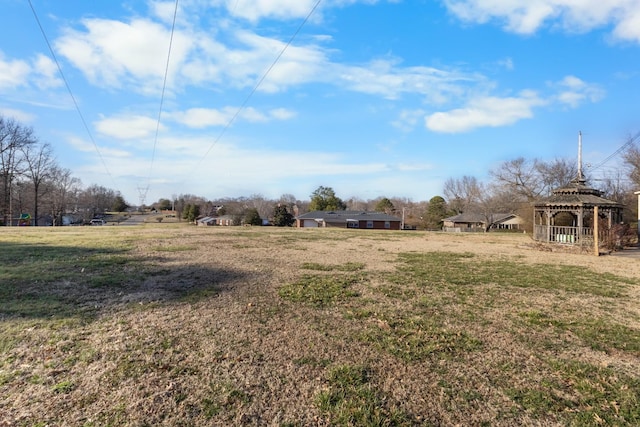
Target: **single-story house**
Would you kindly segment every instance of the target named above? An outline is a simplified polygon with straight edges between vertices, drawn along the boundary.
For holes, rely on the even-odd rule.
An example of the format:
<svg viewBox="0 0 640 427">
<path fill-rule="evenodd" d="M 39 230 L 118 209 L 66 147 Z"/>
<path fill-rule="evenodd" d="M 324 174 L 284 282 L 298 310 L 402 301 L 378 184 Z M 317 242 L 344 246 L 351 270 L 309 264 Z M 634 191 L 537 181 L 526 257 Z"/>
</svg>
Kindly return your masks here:
<svg viewBox="0 0 640 427">
<path fill-rule="evenodd" d="M 229 226 L 234 225 L 234 220 L 233 216 L 229 215 L 220 216 L 216 217 L 208 216 L 201 218 L 196 221 L 197 225 L 202 226 L 216 226 L 214 225 L 223 226 Z"/>
<path fill-rule="evenodd" d="M 394 216 L 379 212 L 374 212 L 352 211 L 345 210 L 343 211 L 314 211 L 303 214 L 296 217 L 296 226 L 300 228 L 334 227 L 341 228 L 368 229 L 400 230 L 401 224 L 401 219 Z"/>
<path fill-rule="evenodd" d="M 196 224 L 199 226 L 211 226 L 216 225 L 216 218 L 208 216 L 204 217 L 203 217 L 196 220 Z"/>
<path fill-rule="evenodd" d="M 463 213 L 443 219 L 443 230 L 451 232 L 479 231 L 492 230 L 519 230 L 525 221 L 518 215 L 509 213 L 495 213 L 487 215 L 475 213 Z"/>
<path fill-rule="evenodd" d="M 232 215 L 224 215 L 216 217 L 217 221 L 216 220 L 216 225 L 223 226 L 233 226 L 234 224 L 234 216 Z"/>
</svg>

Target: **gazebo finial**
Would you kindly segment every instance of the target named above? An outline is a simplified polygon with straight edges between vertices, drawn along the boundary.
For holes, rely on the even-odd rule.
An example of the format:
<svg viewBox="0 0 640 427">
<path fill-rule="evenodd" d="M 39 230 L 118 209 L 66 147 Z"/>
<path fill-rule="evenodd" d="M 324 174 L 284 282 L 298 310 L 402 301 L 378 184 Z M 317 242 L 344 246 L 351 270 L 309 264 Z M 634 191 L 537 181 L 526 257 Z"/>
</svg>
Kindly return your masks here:
<svg viewBox="0 0 640 427">
<path fill-rule="evenodd" d="M 582 169 L 582 135 L 581 131 L 579 131 L 578 138 L 578 164 L 577 181 L 579 182 L 584 181 L 584 177 Z"/>
</svg>

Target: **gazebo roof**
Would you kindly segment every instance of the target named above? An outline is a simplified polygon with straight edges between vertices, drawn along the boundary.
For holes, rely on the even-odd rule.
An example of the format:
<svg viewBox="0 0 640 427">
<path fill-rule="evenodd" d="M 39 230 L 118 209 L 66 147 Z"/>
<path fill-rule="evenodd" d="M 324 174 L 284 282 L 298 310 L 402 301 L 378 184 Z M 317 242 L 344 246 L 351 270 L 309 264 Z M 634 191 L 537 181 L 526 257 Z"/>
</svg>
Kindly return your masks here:
<svg viewBox="0 0 640 427">
<path fill-rule="evenodd" d="M 601 207 L 622 208 L 621 204 L 611 200 L 602 197 L 602 191 L 586 186 L 586 180 L 582 177 L 578 177 L 565 187 L 559 188 L 553 191 L 552 195 L 535 203 L 535 207 L 548 207 L 552 206 L 559 207 L 592 207 L 596 206 Z"/>
</svg>

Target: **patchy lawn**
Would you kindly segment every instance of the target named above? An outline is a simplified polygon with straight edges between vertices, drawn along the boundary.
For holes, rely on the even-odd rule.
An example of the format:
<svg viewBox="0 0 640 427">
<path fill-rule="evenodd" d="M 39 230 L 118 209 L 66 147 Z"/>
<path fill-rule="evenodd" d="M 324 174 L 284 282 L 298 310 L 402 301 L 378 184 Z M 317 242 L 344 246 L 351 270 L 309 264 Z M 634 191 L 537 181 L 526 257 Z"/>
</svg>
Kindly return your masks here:
<svg viewBox="0 0 640 427">
<path fill-rule="evenodd" d="M 165 223 L 131 227 L 4 228 L 0 237 L 0 426 L 206 425 L 351 426 L 484 425 L 639 425 L 640 421 L 640 266 L 632 259 L 536 251 L 525 234 L 453 234 L 359 230 L 198 227 Z"/>
</svg>

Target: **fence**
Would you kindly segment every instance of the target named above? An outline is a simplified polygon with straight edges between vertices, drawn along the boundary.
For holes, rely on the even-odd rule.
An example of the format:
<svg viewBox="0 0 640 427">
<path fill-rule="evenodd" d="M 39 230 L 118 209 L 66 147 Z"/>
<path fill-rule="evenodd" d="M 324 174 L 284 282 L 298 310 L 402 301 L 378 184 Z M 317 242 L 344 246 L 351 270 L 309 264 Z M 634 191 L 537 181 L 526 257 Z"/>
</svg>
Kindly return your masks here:
<svg viewBox="0 0 640 427">
<path fill-rule="evenodd" d="M 589 227 L 585 227 L 557 226 L 534 225 L 534 239 L 540 241 L 570 244 L 580 243 L 578 244 L 593 243 L 593 229 Z M 604 232 L 599 232 L 600 238 L 604 238 Z"/>
</svg>

